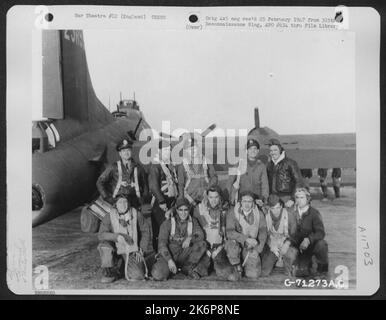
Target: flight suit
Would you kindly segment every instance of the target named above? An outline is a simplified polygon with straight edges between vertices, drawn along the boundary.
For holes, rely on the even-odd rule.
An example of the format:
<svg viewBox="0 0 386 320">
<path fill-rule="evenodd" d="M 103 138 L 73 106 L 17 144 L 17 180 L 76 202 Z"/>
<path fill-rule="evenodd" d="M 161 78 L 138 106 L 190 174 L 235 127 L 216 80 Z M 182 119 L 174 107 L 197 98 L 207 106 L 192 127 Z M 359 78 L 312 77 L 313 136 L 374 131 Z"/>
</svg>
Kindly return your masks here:
<svg viewBox="0 0 386 320">
<path fill-rule="evenodd" d="M 200 164 L 193 164 L 187 163 L 185 159 L 183 159 L 183 163 L 178 165 L 177 169 L 178 181 L 178 187 L 179 197 L 185 197 L 193 206 L 199 203 L 203 200 L 206 190 L 211 187 L 217 185 L 218 179 L 213 164 L 208 164 L 204 161 Z"/>
<path fill-rule="evenodd" d="M 235 207 L 231 207 L 228 212 L 226 220 L 226 232 L 228 239 L 226 242 L 225 247 L 229 260 L 232 265 L 243 265 L 245 274 L 246 277 L 256 279 L 261 275 L 261 263 L 260 254 L 262 253 L 267 237 L 267 229 L 264 214 L 258 210 L 257 206 L 254 207 L 251 213 L 247 216 L 243 213 L 239 201 Z M 248 248 L 246 242 L 247 238 L 252 238 L 257 240 L 257 245 L 252 248 Z"/>
<path fill-rule="evenodd" d="M 239 163 L 238 171 L 241 173 L 237 175 L 230 175 L 227 184 L 227 191 L 229 195 L 230 201 L 233 205 L 236 200 L 234 195 L 236 191 L 237 192 L 241 193 L 245 191 L 252 191 L 264 202 L 266 201 L 269 195 L 269 186 L 268 181 L 267 170 L 265 164 L 261 160 L 257 159 L 254 161 L 248 160 L 246 161 L 244 160 Z"/>
<path fill-rule="evenodd" d="M 237 270 L 230 263 L 225 250 L 225 241 L 226 215 L 226 211 L 222 209 L 221 204 L 215 208 L 211 208 L 207 200 L 200 203 L 194 210 L 193 215 L 200 224 L 204 231 L 207 244 L 208 245 L 207 254 L 203 256 L 202 260 L 197 270 L 200 276 L 207 276 L 209 272 L 209 269 L 212 263 L 217 276 L 223 279 L 233 281 L 238 280 L 239 276 Z"/>
<path fill-rule="evenodd" d="M 122 225 L 119 221 L 119 215 L 115 209 L 104 217 L 101 224 L 98 236 L 99 241 L 98 250 L 100 254 L 102 268 L 112 269 L 116 267 L 119 262 L 119 257 L 122 256 L 124 260 L 129 259 L 128 263 L 127 274 L 131 280 L 141 280 L 145 278 L 146 273 L 146 269 L 151 267 L 154 262 L 155 256 L 151 242 L 152 240 L 145 219 L 141 213 L 132 208 L 133 209 L 129 209 L 129 219 L 126 226 Z M 129 235 L 134 242 L 132 246 L 128 246 L 130 252 L 128 256 L 126 254 L 126 244 L 113 241 L 110 234 L 124 234 Z M 140 252 L 141 250 L 143 258 L 141 262 L 137 262 L 135 258 L 135 254 Z"/>
<path fill-rule="evenodd" d="M 189 216 L 187 220 L 181 221 L 176 212 L 175 215 L 169 219 L 165 220 L 160 227 L 158 242 L 158 251 L 157 260 L 152 269 L 152 275 L 155 280 L 164 280 L 168 279 L 170 272 L 168 266 L 168 262 L 171 258 L 185 275 L 191 275 L 198 268 L 203 256 L 206 252 L 207 247 L 204 238 L 204 233 L 196 219 Z M 182 248 L 182 244 L 187 237 L 191 236 L 190 246 L 186 248 Z M 174 225 L 174 231 L 172 227 Z M 172 221 L 174 218 L 174 223 Z"/>
<path fill-rule="evenodd" d="M 297 225 L 295 234 L 292 238 L 292 243 L 294 247 L 298 248 L 304 239 L 307 238 L 310 240 L 310 246 L 304 251 L 299 250 L 297 262 L 297 269 L 299 270 L 300 276 L 308 276 L 312 262 L 312 257 L 315 256 L 318 264 L 318 272 L 327 272 L 329 263 L 328 252 L 328 245 L 324 238 L 325 238 L 325 231 L 322 217 L 318 210 L 310 206 L 309 206 L 307 211 L 300 215 L 298 209 L 295 208 L 294 214 L 295 216 Z"/>
<path fill-rule="evenodd" d="M 160 204 L 166 204 L 169 210 L 175 202 L 178 195 L 177 183 L 177 175 L 174 166 L 166 164 L 160 161 L 157 163 L 152 163 L 149 172 L 149 188 L 151 193 L 155 200 L 153 205 L 152 216 L 152 222 L 154 238 L 154 246 L 157 247 L 157 241 L 158 237 L 159 229 L 161 225 L 165 219 L 165 212 L 160 208 Z"/>
<path fill-rule="evenodd" d="M 262 276 L 266 276 L 270 275 L 272 271 L 277 264 L 282 262 L 286 273 L 292 276 L 292 267 L 296 259 L 298 251 L 291 243 L 292 238 L 296 232 L 297 225 L 296 220 L 292 212 L 283 208 L 281 213 L 278 219 L 275 219 L 268 209 L 268 211 L 266 216 L 267 230 L 268 235 L 266 245 L 262 254 Z M 286 252 L 281 256 L 281 250 Z"/>
<path fill-rule="evenodd" d="M 128 166 L 125 166 L 122 161 L 118 161 L 107 167 L 98 179 L 96 185 L 99 192 L 103 199 L 113 205 L 114 203 L 114 199 L 120 196 L 124 196 L 128 199 L 130 204 L 137 209 L 149 199 L 149 192 L 147 176 L 143 168 L 132 160 Z M 119 180 L 119 165 L 122 173 L 122 183 L 116 191 Z M 138 186 L 138 190 L 136 190 L 136 183 Z"/>
<path fill-rule="evenodd" d="M 128 200 L 130 205 L 138 210 L 142 210 L 144 221 L 144 227 L 146 226 L 148 235 L 153 239 L 153 234 L 151 216 L 151 212 L 148 212 L 149 210 L 143 208 L 150 205 L 144 205 L 150 201 L 149 196 L 148 180 L 145 172 L 141 165 L 137 164 L 132 159 L 128 166 L 125 166 L 122 161 L 118 161 L 109 166 L 99 177 L 96 184 L 98 190 L 103 199 L 113 205 L 116 199 L 122 196 L 126 197 Z M 121 182 L 120 185 L 117 183 Z"/>
</svg>

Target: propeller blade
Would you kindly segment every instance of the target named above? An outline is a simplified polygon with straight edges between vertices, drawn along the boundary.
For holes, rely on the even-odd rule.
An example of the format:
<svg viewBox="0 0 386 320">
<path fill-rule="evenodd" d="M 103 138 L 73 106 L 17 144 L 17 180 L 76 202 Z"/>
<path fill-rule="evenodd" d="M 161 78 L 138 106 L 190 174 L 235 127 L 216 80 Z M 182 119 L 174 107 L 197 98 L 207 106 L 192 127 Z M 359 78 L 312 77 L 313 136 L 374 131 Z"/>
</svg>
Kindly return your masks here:
<svg viewBox="0 0 386 320">
<path fill-rule="evenodd" d="M 167 139 L 171 140 L 170 139 L 174 140 L 178 140 L 178 138 L 176 138 L 176 137 L 169 134 L 163 132 L 159 132 L 160 137 L 163 139 Z"/>
<path fill-rule="evenodd" d="M 260 123 L 259 112 L 258 108 L 255 108 L 254 110 L 254 114 L 255 128 L 260 128 Z"/>
<path fill-rule="evenodd" d="M 204 137 L 205 137 L 216 128 L 216 124 L 213 124 L 209 126 L 205 131 L 200 134 Z"/>
<path fill-rule="evenodd" d="M 142 117 L 141 120 L 140 118 L 134 130 L 134 136 L 138 135 L 137 134 L 138 128 L 139 130 L 139 125 L 140 125 L 142 121 Z"/>
</svg>

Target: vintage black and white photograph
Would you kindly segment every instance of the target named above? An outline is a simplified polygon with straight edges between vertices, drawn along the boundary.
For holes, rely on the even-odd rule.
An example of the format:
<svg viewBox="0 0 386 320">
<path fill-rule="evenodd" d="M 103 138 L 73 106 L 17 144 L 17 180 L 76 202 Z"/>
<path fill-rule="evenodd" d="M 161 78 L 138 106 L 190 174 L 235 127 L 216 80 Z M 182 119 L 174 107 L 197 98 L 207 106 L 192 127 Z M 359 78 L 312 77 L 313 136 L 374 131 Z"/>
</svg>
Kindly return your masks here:
<svg viewBox="0 0 386 320">
<path fill-rule="evenodd" d="M 102 21 L 113 19 L 129 21 L 126 27 L 78 27 L 35 28 L 33 32 L 31 61 L 32 101 L 30 114 L 30 184 L 31 230 L 31 279 L 33 290 L 60 292 L 81 290 L 159 294 L 192 291 L 213 294 L 218 290 L 225 294 L 262 294 L 269 290 L 316 290 L 332 292 L 356 291 L 358 284 L 358 263 L 370 263 L 371 255 L 363 257 L 360 234 L 370 230 L 358 230 L 358 198 L 358 171 L 369 163 L 358 162 L 358 114 L 358 44 L 355 32 L 339 27 L 343 20 L 348 21 L 348 9 L 287 13 L 279 10 L 225 11 L 186 10 L 178 18 L 187 20 L 174 28 L 141 28 L 140 24 L 152 19 L 162 26 L 163 11 L 152 14 L 113 9 L 102 11 L 88 9 L 72 11 L 74 21 Z M 18 252 L 25 250 L 23 241 L 11 247 Z M 377 182 L 371 185 L 371 178 L 365 187 L 376 192 Z"/>
</svg>

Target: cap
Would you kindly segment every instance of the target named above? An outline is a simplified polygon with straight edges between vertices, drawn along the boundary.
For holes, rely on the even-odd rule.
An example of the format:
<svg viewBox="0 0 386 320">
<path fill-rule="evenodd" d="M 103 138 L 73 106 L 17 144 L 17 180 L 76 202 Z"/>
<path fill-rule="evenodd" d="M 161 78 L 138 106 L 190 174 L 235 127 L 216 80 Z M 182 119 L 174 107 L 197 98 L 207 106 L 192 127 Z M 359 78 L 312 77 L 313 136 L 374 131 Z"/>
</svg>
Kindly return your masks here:
<svg viewBox="0 0 386 320">
<path fill-rule="evenodd" d="M 132 148 L 133 144 L 132 140 L 124 139 L 118 143 L 115 150 L 120 151 L 124 149 Z"/>
<path fill-rule="evenodd" d="M 281 144 L 279 140 L 277 139 L 270 139 L 269 141 L 269 145 L 272 146 L 272 145 L 276 145 L 281 147 Z"/>
<path fill-rule="evenodd" d="M 188 206 L 186 207 L 190 208 L 190 204 L 188 200 L 185 198 L 179 198 L 176 202 L 176 207 L 177 209 L 181 207 L 182 206 Z"/>
<path fill-rule="evenodd" d="M 240 201 L 243 197 L 248 196 L 252 197 L 254 199 L 252 200 L 258 199 L 258 197 L 254 192 L 247 190 L 248 191 L 244 191 L 240 193 L 239 197 Z"/>
<path fill-rule="evenodd" d="M 269 207 L 274 207 L 274 206 L 278 204 L 276 203 L 281 203 L 280 197 L 279 196 L 275 194 L 270 194 L 272 195 L 269 195 L 268 199 L 268 203 Z"/>
<path fill-rule="evenodd" d="M 260 145 L 258 141 L 255 139 L 249 139 L 247 142 L 247 149 L 248 149 L 253 146 L 256 146 L 258 150 L 259 148 L 260 150 Z"/>
</svg>

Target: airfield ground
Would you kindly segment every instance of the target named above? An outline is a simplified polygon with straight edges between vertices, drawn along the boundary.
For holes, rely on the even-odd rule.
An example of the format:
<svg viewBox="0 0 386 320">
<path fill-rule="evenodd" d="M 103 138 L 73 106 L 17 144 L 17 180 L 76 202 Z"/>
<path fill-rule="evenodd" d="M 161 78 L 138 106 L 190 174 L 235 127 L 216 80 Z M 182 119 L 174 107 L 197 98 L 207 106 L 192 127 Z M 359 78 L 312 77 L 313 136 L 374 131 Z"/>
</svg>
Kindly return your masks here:
<svg viewBox="0 0 386 320">
<path fill-rule="evenodd" d="M 286 289 L 283 282 L 287 277 L 278 270 L 274 272 L 272 276 L 252 281 L 248 279 L 243 279 L 239 282 L 230 282 L 218 280 L 214 274 L 199 280 L 190 280 L 179 274 L 172 279 L 163 282 L 147 281 L 136 281 L 128 282 L 122 279 L 111 284 L 100 284 L 101 272 L 99 266 L 99 256 L 96 248 L 98 243 L 96 235 L 82 233 L 80 229 L 80 207 L 45 224 L 33 229 L 33 267 L 44 265 L 48 267 L 49 273 L 49 290 L 108 289 L 149 289 L 153 290 L 152 294 L 156 294 L 157 289 L 218 289 L 233 290 L 231 294 L 237 294 L 237 289 Z M 320 201 L 321 195 L 315 176 L 311 181 L 311 188 L 313 199 L 312 205 L 320 211 L 323 217 L 327 234 L 326 239 L 329 245 L 330 269 L 330 278 L 335 280 L 335 267 L 339 265 L 347 266 L 349 270 L 349 289 L 355 288 L 356 282 L 356 197 L 355 178 L 342 176 L 346 184 L 341 190 L 342 196 L 339 200 Z M 328 190 L 332 194 L 332 187 Z M 176 294 L 176 291 L 168 294 Z"/>
</svg>

